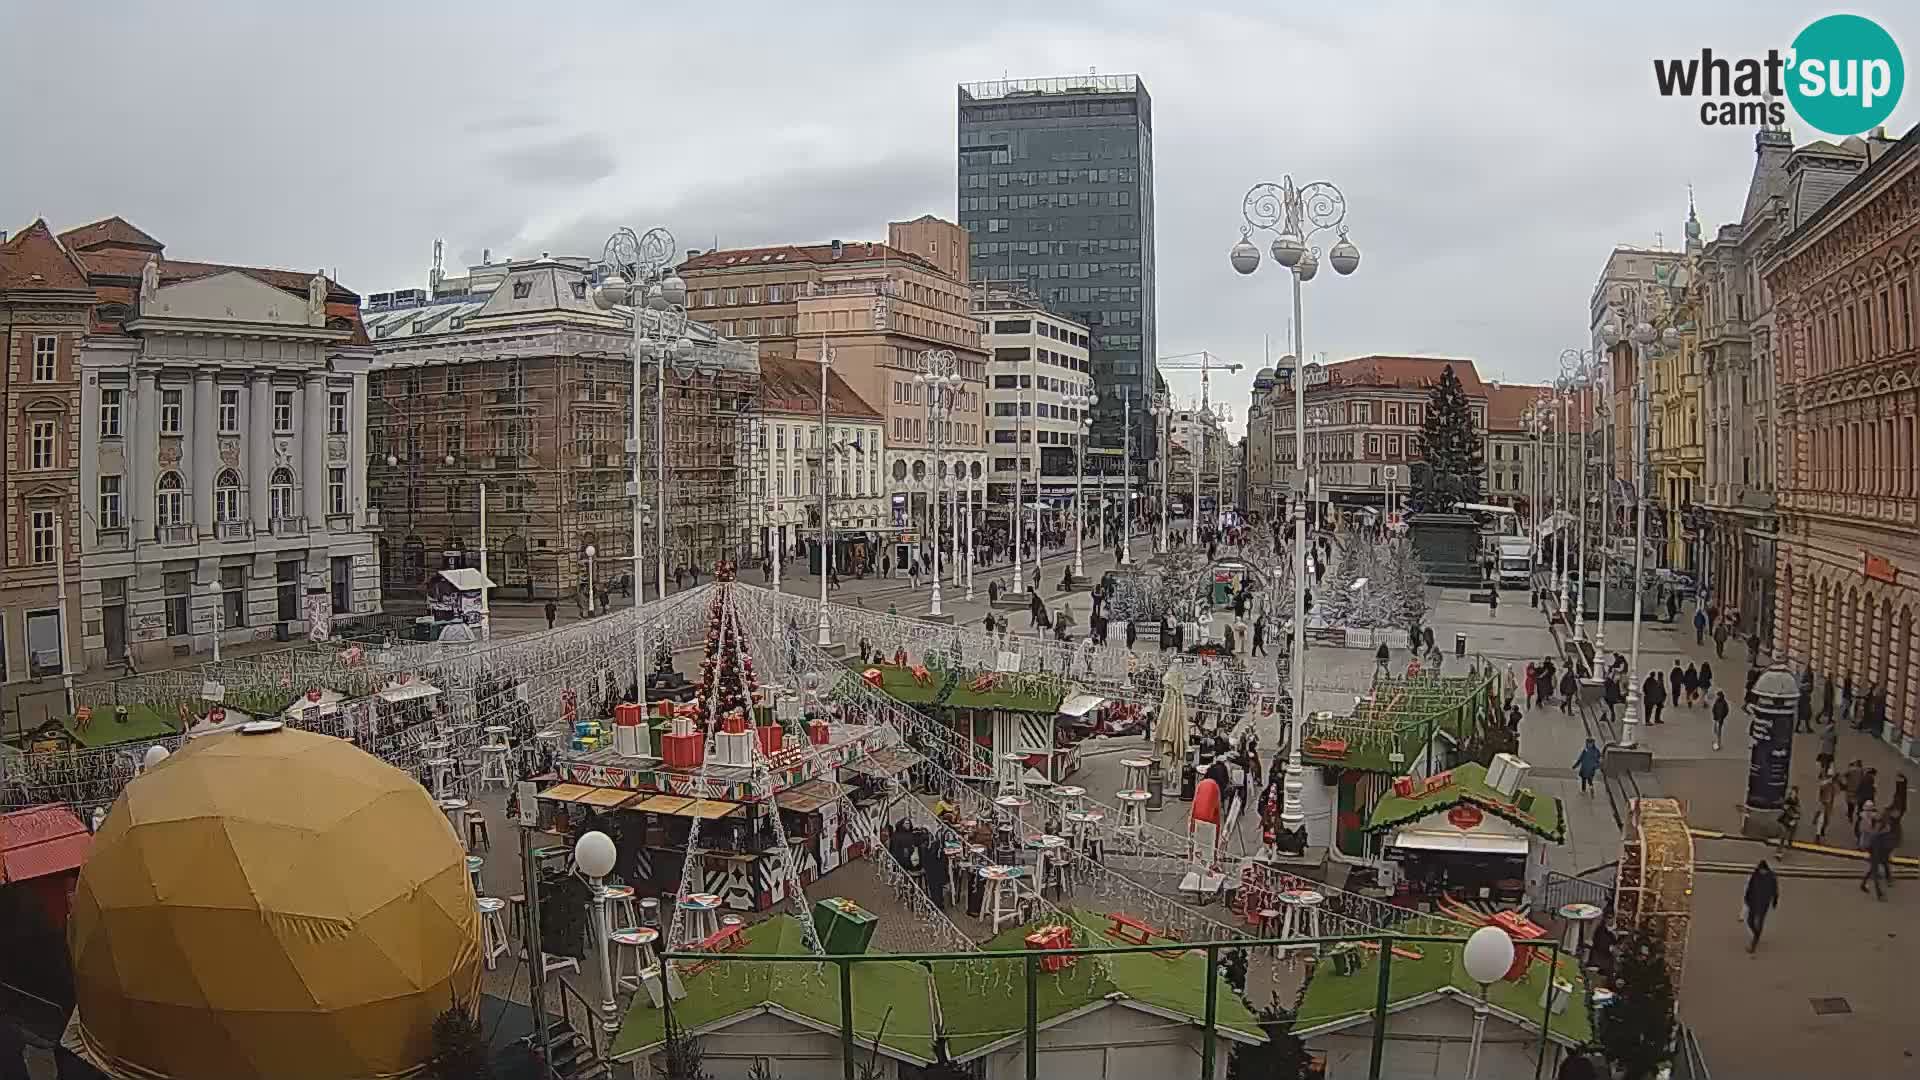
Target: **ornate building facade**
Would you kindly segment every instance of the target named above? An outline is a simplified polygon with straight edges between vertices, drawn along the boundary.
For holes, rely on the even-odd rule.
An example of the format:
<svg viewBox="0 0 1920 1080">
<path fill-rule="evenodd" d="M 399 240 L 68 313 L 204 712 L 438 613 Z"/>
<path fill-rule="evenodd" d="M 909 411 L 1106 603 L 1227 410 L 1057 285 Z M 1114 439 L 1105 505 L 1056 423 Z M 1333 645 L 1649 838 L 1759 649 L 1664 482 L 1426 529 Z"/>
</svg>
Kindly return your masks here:
<svg viewBox="0 0 1920 1080">
<path fill-rule="evenodd" d="M 1780 441 L 1778 509 L 1781 539 L 1777 562 L 1775 651 L 1836 680 L 1851 677 L 1856 688 L 1878 688 L 1888 695 L 1886 739 L 1911 758 L 1920 750 L 1915 707 L 1920 704 L 1920 579 L 1920 436 L 1920 329 L 1920 128 L 1895 145 L 1848 139 L 1870 164 L 1819 210 L 1784 237 L 1762 272 L 1774 299 Z"/>
</svg>

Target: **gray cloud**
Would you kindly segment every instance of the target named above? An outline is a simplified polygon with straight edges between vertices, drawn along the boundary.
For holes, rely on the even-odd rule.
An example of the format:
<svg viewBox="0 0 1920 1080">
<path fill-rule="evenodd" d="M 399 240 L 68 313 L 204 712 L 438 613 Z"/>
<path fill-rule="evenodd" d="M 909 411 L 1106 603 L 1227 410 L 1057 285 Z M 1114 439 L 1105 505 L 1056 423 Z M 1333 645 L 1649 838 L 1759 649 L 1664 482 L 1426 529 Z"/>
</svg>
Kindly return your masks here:
<svg viewBox="0 0 1920 1080">
<path fill-rule="evenodd" d="M 494 159 L 503 176 L 511 183 L 534 185 L 562 184 L 581 185 L 589 184 L 611 175 L 617 167 L 617 159 L 606 138 L 596 134 L 581 133 L 575 135 L 512 148 L 498 153 Z"/>
<path fill-rule="evenodd" d="M 821 9 L 750 1 L 722 11 L 561 7 L 537 20 L 477 17 L 449 23 L 434 12 L 345 0 L 326 21 L 238 0 L 205 0 L 220 35 L 140 4 L 104 25 L 76 5 L 0 5 L 0 40 L 88 42 L 89 77 L 72 80 L 61 50 L 18 49 L 0 74 L 0 121 L 10 157 L 39 167 L 1 171 L 0 216 L 40 214 L 64 226 L 119 212 L 160 237 L 181 257 L 337 268 L 346 284 L 368 292 L 422 283 L 435 237 L 457 254 L 596 253 L 613 224 L 668 225 L 686 247 L 879 238 L 887 220 L 954 211 L 955 83 L 1087 71 L 1139 71 L 1154 96 L 1159 334 L 1163 354 L 1206 349 L 1249 366 L 1213 386 L 1240 405 L 1267 337 L 1284 352 L 1292 313 L 1280 274 L 1235 275 L 1226 263 L 1247 186 L 1286 174 L 1344 188 L 1364 265 L 1352 279 L 1326 274 L 1307 287 L 1305 342 L 1310 353 L 1433 352 L 1472 357 L 1488 375 L 1542 380 L 1587 332 L 1587 297 L 1613 244 L 1679 243 L 1691 183 L 1707 233 L 1739 212 L 1752 162 L 1752 132 L 1701 127 L 1692 106 L 1656 95 L 1649 61 L 1711 47 L 1732 56 L 1784 45 L 1809 17 L 1803 2 L 1621 3 L 1599 18 L 1554 5 L 1386 0 L 1305 10 L 1241 0 L 1169 7 L 1136 0 L 1090 0 L 1068 14 L 1003 0 L 901 13 L 874 0 L 835 0 Z M 1855 8 L 1911 42 L 1915 16 L 1884 0 Z M 1893 126 L 1911 124 L 1920 95 L 1910 94 Z M 1177 375 L 1175 390 L 1197 394 L 1197 377 Z M 169 56 L 160 78 L 143 58 Z M 103 138 L 98 117 L 122 118 Z"/>
</svg>

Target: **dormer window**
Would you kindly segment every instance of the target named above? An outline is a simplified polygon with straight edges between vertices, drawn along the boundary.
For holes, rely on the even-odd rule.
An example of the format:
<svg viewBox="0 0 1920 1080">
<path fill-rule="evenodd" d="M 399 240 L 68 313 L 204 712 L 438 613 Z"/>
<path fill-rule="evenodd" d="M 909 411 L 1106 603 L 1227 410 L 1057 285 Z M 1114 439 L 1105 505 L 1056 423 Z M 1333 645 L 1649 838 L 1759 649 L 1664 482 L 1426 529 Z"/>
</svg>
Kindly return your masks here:
<svg viewBox="0 0 1920 1080">
<path fill-rule="evenodd" d="M 513 283 L 513 295 L 514 299 L 526 299 L 530 297 L 532 285 L 531 281 L 518 281 Z"/>
</svg>

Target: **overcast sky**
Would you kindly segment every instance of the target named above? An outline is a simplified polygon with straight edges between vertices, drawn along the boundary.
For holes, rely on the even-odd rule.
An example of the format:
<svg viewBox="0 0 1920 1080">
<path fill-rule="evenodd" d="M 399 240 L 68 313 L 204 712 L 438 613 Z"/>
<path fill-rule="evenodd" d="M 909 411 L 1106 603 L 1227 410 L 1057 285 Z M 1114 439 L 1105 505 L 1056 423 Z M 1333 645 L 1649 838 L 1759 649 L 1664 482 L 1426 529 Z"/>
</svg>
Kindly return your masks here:
<svg viewBox="0 0 1920 1080">
<path fill-rule="evenodd" d="M 1532 4 L 1131 3 L 907 5 L 855 2 L 698 5 L 524 3 L 189 3 L 0 4 L 0 146 L 0 229 L 43 215 L 58 229 L 117 213 L 157 236 L 174 257 L 329 270 L 360 293 L 424 285 L 434 238 L 445 239 L 451 270 L 481 255 L 596 254 L 612 224 L 665 225 L 692 248 L 883 237 L 887 220 L 955 213 L 955 84 L 975 79 L 1138 72 L 1154 98 L 1160 354 L 1207 350 L 1248 367 L 1225 382 L 1238 421 L 1268 334 L 1279 356 L 1290 333 L 1285 277 L 1272 267 L 1243 280 L 1227 264 L 1245 190 L 1259 180 L 1332 180 L 1344 189 L 1364 265 L 1351 279 L 1325 273 L 1307 287 L 1306 351 L 1332 359 L 1373 352 L 1469 356 L 1487 378 L 1547 379 L 1562 349 L 1585 344 L 1587 299 L 1612 244 L 1680 244 L 1690 182 L 1708 232 L 1738 214 L 1752 164 L 1751 130 L 1703 128 L 1693 104 L 1657 97 L 1650 61 L 1656 56 L 1760 54 L 1829 9 L 1801 3 L 1627 4 L 1604 8 Z M 1911 50 L 1920 17 L 1881 1 L 1849 9 L 1876 18 Z M 1920 115 L 1911 92 L 1894 117 L 1899 132 Z M 1177 392 L 1198 393 L 1197 375 L 1171 378 Z"/>
</svg>

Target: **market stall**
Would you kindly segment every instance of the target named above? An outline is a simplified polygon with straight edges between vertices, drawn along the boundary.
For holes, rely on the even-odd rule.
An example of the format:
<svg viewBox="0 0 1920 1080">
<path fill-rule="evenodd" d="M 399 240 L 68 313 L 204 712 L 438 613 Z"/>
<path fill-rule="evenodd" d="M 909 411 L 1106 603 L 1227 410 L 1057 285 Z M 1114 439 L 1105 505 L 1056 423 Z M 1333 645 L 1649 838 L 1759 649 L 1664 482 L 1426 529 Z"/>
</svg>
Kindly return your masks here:
<svg viewBox="0 0 1920 1080">
<path fill-rule="evenodd" d="M 1565 842 L 1563 807 L 1559 799 L 1523 787 L 1529 766 L 1510 755 L 1498 755 L 1492 770 L 1470 762 L 1425 778 L 1400 776 L 1374 809 L 1367 832 L 1385 837 L 1381 857 L 1397 871 L 1396 903 L 1433 905 L 1444 899 L 1517 903 L 1536 894 L 1546 878 L 1547 845 Z"/>
<path fill-rule="evenodd" d="M 904 663 L 904 656 L 896 656 L 895 663 L 873 664 L 860 674 L 869 686 L 918 711 L 989 751 L 994 761 L 1009 753 L 1025 755 L 1030 772 L 1052 782 L 1060 779 L 1077 764 L 1077 743 L 1062 743 L 1076 728 L 1061 722 L 1062 706 L 1068 702 L 1070 684 L 1051 674 L 964 670 Z"/>
</svg>

